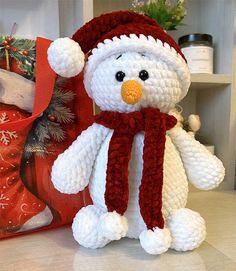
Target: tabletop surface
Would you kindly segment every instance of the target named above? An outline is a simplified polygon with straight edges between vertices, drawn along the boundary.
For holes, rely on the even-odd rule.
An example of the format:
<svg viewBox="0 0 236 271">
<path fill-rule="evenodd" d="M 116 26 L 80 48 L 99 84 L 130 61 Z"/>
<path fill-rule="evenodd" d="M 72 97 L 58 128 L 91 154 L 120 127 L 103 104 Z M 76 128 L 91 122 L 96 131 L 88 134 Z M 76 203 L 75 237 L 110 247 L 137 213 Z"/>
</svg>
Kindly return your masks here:
<svg viewBox="0 0 236 271">
<path fill-rule="evenodd" d="M 0 271 L 36 271 L 54 270 L 58 271 L 67 270 L 85 271 L 89 270 L 94 271 L 134 271 L 157 271 L 161 270 L 168 271 L 212 271 L 236 271 L 236 192 L 217 192 L 195 192 L 190 194 L 189 198 L 188 207 L 200 213 L 206 221 L 207 225 L 207 239 L 199 248 L 193 251 L 182 253 L 171 250 L 160 256 L 156 256 L 148 255 L 141 247 L 138 240 L 134 240 L 126 238 L 119 241 L 115 241 L 101 249 L 93 250 L 84 248 L 78 245 L 73 239 L 70 227 L 61 228 L 0 241 Z"/>
</svg>

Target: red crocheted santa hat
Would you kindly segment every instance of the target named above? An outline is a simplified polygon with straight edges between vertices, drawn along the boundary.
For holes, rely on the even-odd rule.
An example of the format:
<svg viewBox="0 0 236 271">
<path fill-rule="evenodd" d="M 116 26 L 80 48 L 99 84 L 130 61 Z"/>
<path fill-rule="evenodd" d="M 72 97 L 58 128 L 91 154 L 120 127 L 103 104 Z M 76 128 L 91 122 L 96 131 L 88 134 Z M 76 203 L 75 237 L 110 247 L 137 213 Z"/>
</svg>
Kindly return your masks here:
<svg viewBox="0 0 236 271">
<path fill-rule="evenodd" d="M 126 11 L 119 11 L 106 14 L 100 16 L 95 18 L 87 23 L 74 34 L 72 38 L 75 41 L 79 43 L 82 50 L 85 54 L 89 52 L 93 48 L 97 47 L 98 43 L 104 42 L 107 39 L 111 40 L 115 37 L 120 37 L 123 35 L 130 36 L 130 34 L 140 35 L 151 36 L 156 39 L 160 40 L 164 43 L 168 43 L 172 47 L 184 58 L 184 57 L 179 47 L 171 37 L 152 19 L 146 16 L 132 12 Z"/>
<path fill-rule="evenodd" d="M 98 64 L 111 55 L 123 53 L 127 51 L 136 51 L 142 53 L 149 53 L 154 55 L 160 60 L 164 61 L 172 69 L 177 72 L 182 89 L 182 98 L 186 95 L 190 82 L 190 76 L 186 61 L 179 47 L 173 39 L 152 19 L 143 15 L 127 11 L 119 11 L 102 15 L 93 19 L 82 27 L 73 35 L 72 40 L 68 38 L 59 39 L 52 43 L 48 51 L 48 59 L 51 66 L 59 75 L 66 77 L 71 77 L 76 75 L 83 69 L 84 63 L 84 54 L 90 53 L 86 67 L 85 87 L 89 95 L 92 96 L 90 88 L 91 78 Z"/>
</svg>

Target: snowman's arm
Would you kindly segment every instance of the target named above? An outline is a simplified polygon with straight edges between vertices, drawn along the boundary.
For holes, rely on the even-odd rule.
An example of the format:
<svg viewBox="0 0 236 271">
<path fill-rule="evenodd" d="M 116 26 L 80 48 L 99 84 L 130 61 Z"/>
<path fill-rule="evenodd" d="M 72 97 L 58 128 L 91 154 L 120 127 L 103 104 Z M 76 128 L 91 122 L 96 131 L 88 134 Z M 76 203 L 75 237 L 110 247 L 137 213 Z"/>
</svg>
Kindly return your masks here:
<svg viewBox="0 0 236 271">
<path fill-rule="evenodd" d="M 101 145 L 105 138 L 108 134 L 110 130 L 98 124 L 95 123 L 83 132 L 81 134 L 65 152 L 59 155 L 54 164 L 52 168 L 52 174 L 51 172 L 52 181 L 56 189 L 63 193 L 71 194 L 75 194 L 84 189 L 88 185 L 93 166 L 97 155 Z"/>
<path fill-rule="evenodd" d="M 221 161 L 217 157 L 213 155 L 201 144 L 180 127 L 175 127 L 168 132 L 169 136 L 171 137 L 172 141 L 178 150 L 181 156 L 188 178 L 191 183 L 196 187 L 200 189 L 207 190 L 213 189 L 219 185 L 223 181 L 225 173 L 224 167 Z"/>
</svg>

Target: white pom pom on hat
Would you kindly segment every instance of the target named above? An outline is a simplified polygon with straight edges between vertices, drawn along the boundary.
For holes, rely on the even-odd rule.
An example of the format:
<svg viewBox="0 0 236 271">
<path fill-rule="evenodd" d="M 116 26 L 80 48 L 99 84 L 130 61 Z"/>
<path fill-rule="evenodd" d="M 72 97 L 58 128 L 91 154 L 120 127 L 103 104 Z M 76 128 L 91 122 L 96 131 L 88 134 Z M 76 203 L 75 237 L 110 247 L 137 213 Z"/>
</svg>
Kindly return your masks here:
<svg viewBox="0 0 236 271">
<path fill-rule="evenodd" d="M 84 59 L 85 57 L 78 43 L 73 40 L 69 38 L 60 38 L 51 43 L 50 47 L 48 49 L 48 61 L 52 69 L 59 75 L 63 77 L 71 77 L 75 76 L 80 73 L 83 69 L 84 65 Z"/>
<path fill-rule="evenodd" d="M 164 62 L 175 71 L 179 78 L 180 83 L 182 87 L 181 99 L 186 95 L 190 84 L 190 75 L 185 57 L 176 43 L 154 20 L 146 16 L 132 12 L 126 11 L 118 11 L 102 15 L 93 19 L 82 27 L 73 35 L 72 39 L 66 38 L 60 38 L 52 43 L 48 50 L 48 61 L 53 70 L 58 74 L 65 77 L 73 77 L 82 71 L 84 64 L 84 54 L 90 54 L 88 63 L 86 70 L 85 86 L 89 96 L 92 96 L 90 85 L 94 70 L 104 59 L 114 54 L 121 53 L 128 51 L 136 51 L 142 53 L 149 52 L 157 56 L 157 58 Z"/>
</svg>

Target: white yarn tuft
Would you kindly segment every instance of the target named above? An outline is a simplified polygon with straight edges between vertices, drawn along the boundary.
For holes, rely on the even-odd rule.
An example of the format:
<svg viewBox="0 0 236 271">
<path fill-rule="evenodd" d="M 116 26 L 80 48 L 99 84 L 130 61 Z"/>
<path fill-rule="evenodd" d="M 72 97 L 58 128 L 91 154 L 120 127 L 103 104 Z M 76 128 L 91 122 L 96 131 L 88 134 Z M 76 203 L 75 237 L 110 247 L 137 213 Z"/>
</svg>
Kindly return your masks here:
<svg viewBox="0 0 236 271">
<path fill-rule="evenodd" d="M 168 220 L 168 227 L 171 233 L 172 240 L 171 244 L 171 248 L 172 248 L 178 251 L 185 251 L 192 250 L 196 248 L 205 240 L 206 234 L 206 228 L 204 219 L 198 213 L 186 208 L 181 208 L 173 211 Z"/>
<path fill-rule="evenodd" d="M 156 228 L 153 230 L 144 230 L 140 235 L 139 240 L 140 238 L 140 243 L 143 248 L 146 252 L 150 254 L 155 255 L 161 254 L 167 251 L 171 244 L 171 238 L 170 231 L 166 228 L 162 229 Z"/>
<path fill-rule="evenodd" d="M 89 206 L 84 207 L 78 212 L 73 221 L 72 227 L 73 235 L 76 241 L 81 245 L 85 247 L 95 249 L 95 248 L 104 247 L 108 242 L 109 244 L 110 240 L 106 238 L 104 238 L 102 234 L 99 231 L 99 219 L 102 214 L 102 211 L 98 208 L 93 205 L 89 205 Z"/>
<path fill-rule="evenodd" d="M 127 217 L 122 216 L 115 211 L 111 212 L 104 213 L 100 218 L 99 222 L 99 230 L 102 235 L 106 238 L 112 240 L 118 240 L 125 236 L 128 230 L 128 222 L 126 218 Z"/>
<path fill-rule="evenodd" d="M 51 43 L 50 47 L 48 49 L 48 61 L 52 69 L 60 76 L 69 78 L 77 75 L 83 70 L 84 64 L 84 54 L 81 49 L 78 43 L 69 38 L 60 38 Z"/>
</svg>

